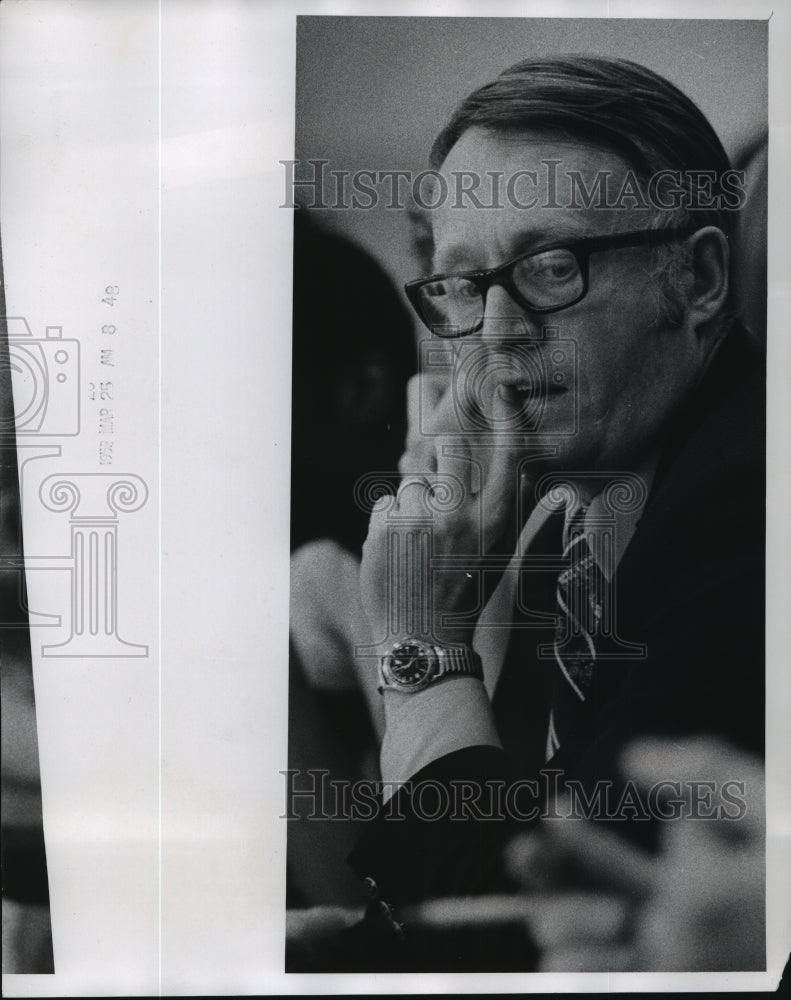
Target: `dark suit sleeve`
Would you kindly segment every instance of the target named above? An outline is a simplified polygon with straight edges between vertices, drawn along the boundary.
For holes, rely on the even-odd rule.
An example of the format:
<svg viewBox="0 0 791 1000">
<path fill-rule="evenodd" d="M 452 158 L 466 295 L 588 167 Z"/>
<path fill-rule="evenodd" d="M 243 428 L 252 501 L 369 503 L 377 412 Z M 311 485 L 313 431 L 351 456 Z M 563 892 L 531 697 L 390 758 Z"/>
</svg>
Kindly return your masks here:
<svg viewBox="0 0 791 1000">
<path fill-rule="evenodd" d="M 503 816 L 501 797 L 510 780 L 508 754 L 489 746 L 468 748 L 445 756 L 420 771 L 386 806 L 370 825 L 349 860 L 373 898 L 364 920 L 333 945 L 330 968 L 380 971 L 532 971 L 539 953 L 523 922 L 447 930 L 412 926 L 405 911 L 408 904 L 427 898 L 507 891 L 511 888 L 502 870 L 503 849 L 513 827 Z M 526 812 L 539 809 L 532 786 L 526 787 L 517 807 Z M 444 789 L 447 797 L 441 802 L 436 790 Z M 440 810 L 436 819 L 428 818 Z"/>
<path fill-rule="evenodd" d="M 424 768 L 384 806 L 351 856 L 350 863 L 363 878 L 374 879 L 381 897 L 397 905 L 434 896 L 493 891 L 502 881 L 499 872 L 499 858 L 507 832 L 500 803 L 509 778 L 507 755 L 501 750 L 490 747 L 471 747 L 447 755 Z"/>
</svg>

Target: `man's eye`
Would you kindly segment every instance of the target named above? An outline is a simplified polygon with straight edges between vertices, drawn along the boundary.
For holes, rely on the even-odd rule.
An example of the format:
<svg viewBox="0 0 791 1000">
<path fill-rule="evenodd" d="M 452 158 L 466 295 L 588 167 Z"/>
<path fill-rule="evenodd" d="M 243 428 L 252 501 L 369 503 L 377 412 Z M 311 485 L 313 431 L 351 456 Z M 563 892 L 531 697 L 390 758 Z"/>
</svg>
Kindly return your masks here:
<svg viewBox="0 0 791 1000">
<path fill-rule="evenodd" d="M 438 298 L 447 296 L 448 292 L 448 289 L 445 283 L 440 281 L 423 285 L 421 291 L 424 298 Z"/>
<path fill-rule="evenodd" d="M 575 258 L 568 253 L 547 255 L 533 261 L 534 267 L 530 269 L 534 275 L 546 279 L 558 281 L 566 280 L 575 277 L 577 272 L 577 266 Z"/>
<path fill-rule="evenodd" d="M 461 298 L 472 299 L 477 299 L 479 295 L 477 287 L 471 282 L 464 281 L 460 283 L 455 293 Z"/>
<path fill-rule="evenodd" d="M 480 295 L 475 284 L 465 279 L 451 277 L 439 281 L 433 282 L 423 286 L 422 293 L 426 300 L 447 298 L 476 300 Z"/>
</svg>

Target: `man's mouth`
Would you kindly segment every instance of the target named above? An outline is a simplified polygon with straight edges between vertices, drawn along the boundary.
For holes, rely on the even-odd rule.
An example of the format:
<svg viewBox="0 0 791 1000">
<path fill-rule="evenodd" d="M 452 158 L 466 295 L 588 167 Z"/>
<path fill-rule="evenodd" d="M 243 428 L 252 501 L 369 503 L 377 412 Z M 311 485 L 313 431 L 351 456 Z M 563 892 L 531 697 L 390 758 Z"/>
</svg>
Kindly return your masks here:
<svg viewBox="0 0 791 1000">
<path fill-rule="evenodd" d="M 569 390 L 564 377 L 558 378 L 556 373 L 555 379 L 551 380 L 529 378 L 515 381 L 510 381 L 501 382 L 501 386 L 508 392 L 526 399 L 534 399 L 564 393 Z"/>
<path fill-rule="evenodd" d="M 531 426 L 541 418 L 545 405 L 552 406 L 551 401 L 565 395 L 572 386 L 571 372 L 563 370 L 554 356 L 548 362 L 536 352 L 528 352 L 520 343 L 519 350 L 484 351 L 480 348 L 460 355 L 454 376 L 454 390 L 469 418 L 483 421 L 485 426 L 502 426 L 503 420 L 513 424 L 514 429 Z"/>
<path fill-rule="evenodd" d="M 551 401 L 565 395 L 570 390 L 569 382 L 565 377 L 559 380 L 521 374 L 515 374 L 511 377 L 490 382 L 476 399 L 468 399 L 468 404 L 488 422 L 500 426 L 503 419 L 513 424 L 513 430 L 529 428 L 541 420 L 546 406 L 552 406 Z M 497 401 L 498 395 L 504 405 L 504 410 L 498 411 Z"/>
</svg>

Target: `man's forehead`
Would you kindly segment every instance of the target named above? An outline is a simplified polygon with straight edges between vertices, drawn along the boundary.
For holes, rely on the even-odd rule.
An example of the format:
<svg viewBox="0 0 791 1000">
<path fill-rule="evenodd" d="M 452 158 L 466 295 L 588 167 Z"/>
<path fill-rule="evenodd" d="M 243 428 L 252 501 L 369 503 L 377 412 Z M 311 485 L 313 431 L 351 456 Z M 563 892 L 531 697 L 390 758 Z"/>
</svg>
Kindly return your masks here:
<svg viewBox="0 0 791 1000">
<path fill-rule="evenodd" d="M 573 137 L 532 130 L 501 132 L 476 127 L 467 130 L 449 152 L 440 169 L 448 194 L 436 211 L 431 212 L 436 268 L 489 266 L 516 252 L 529 251 L 533 246 L 646 226 L 646 211 L 597 207 L 595 192 L 598 184 L 621 185 L 629 173 L 630 165 L 613 151 Z"/>
<path fill-rule="evenodd" d="M 440 170 L 446 176 L 449 171 L 475 168 L 483 170 L 495 170 L 505 162 L 516 168 L 528 169 L 545 159 L 561 159 L 570 169 L 577 169 L 590 173 L 602 169 L 627 171 L 629 167 L 624 158 L 608 147 L 564 131 L 533 128 L 500 130 L 488 127 L 474 126 L 465 130 L 447 154 Z"/>
</svg>

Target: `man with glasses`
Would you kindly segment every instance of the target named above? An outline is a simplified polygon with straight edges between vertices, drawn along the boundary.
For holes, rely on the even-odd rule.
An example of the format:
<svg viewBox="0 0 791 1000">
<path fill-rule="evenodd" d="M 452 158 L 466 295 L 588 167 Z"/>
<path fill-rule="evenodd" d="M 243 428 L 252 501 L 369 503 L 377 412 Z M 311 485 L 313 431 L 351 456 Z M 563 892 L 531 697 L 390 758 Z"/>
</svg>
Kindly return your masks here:
<svg viewBox="0 0 791 1000">
<path fill-rule="evenodd" d="M 373 510 L 362 566 L 362 591 L 374 634 L 381 641 L 379 673 L 387 725 L 381 760 L 386 803 L 352 858 L 406 968 L 529 968 L 535 957 L 524 942 L 496 947 L 478 932 L 440 940 L 409 924 L 409 904 L 429 898 L 494 892 L 508 887 L 502 848 L 514 831 L 563 814 L 572 791 L 572 814 L 616 827 L 644 849 L 655 848 L 668 790 L 647 805 L 620 772 L 621 753 L 638 737 L 670 737 L 680 748 L 710 734 L 759 756 L 763 751 L 764 421 L 762 360 L 754 340 L 739 322 L 729 272 L 735 211 L 734 176 L 720 141 L 699 109 L 669 82 L 642 67 L 622 61 L 564 56 L 519 63 L 463 101 L 435 143 L 431 161 L 449 191 L 460 176 L 477 178 L 476 197 L 447 198 L 431 212 L 434 250 L 433 274 L 407 284 L 407 295 L 431 336 L 424 345 L 422 384 L 434 386 L 435 405 L 420 392 L 399 495 L 383 497 Z M 666 778 L 693 818 L 725 817 L 718 786 L 696 803 L 677 761 Z M 593 873 L 559 866 L 558 884 L 589 886 Z"/>
</svg>

